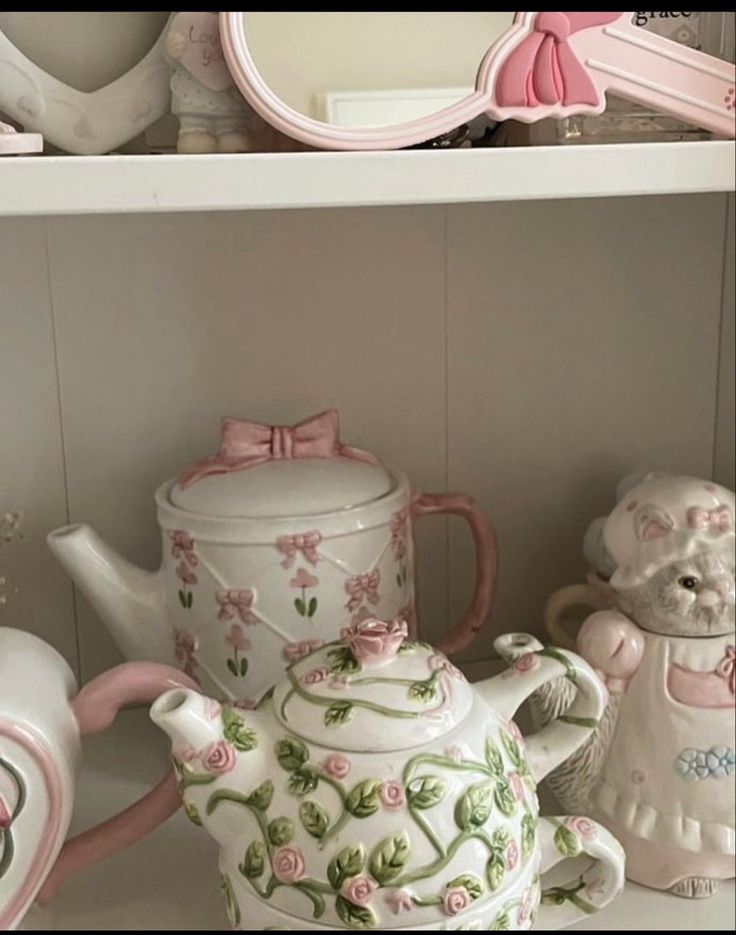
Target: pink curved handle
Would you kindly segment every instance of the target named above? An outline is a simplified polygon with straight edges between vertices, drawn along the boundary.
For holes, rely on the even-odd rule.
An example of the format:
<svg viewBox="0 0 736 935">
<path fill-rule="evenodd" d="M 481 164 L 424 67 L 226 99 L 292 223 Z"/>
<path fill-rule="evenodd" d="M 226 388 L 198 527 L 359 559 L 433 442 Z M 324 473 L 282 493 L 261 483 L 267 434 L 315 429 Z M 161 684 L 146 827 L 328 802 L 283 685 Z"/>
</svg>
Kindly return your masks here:
<svg viewBox="0 0 736 935">
<path fill-rule="evenodd" d="M 415 494 L 411 509 L 412 517 L 417 518 L 428 515 L 447 514 L 460 516 L 469 523 L 474 540 L 476 551 L 476 582 L 472 602 L 463 617 L 439 642 L 439 648 L 450 656 L 463 650 L 475 639 L 490 613 L 494 595 L 498 564 L 498 555 L 496 534 L 490 520 L 473 498 L 458 494 Z"/>
<path fill-rule="evenodd" d="M 144 838 L 177 811 L 181 802 L 174 773 L 170 770 L 161 782 L 136 803 L 107 821 L 82 833 L 66 842 L 56 863 L 40 891 L 37 901 L 44 906 L 68 878 L 95 862 L 104 859 Z M 186 675 L 170 667 L 151 663 L 127 663 L 114 668 L 95 679 L 79 693 L 72 706 L 82 736 L 98 733 L 110 727 L 121 709 L 132 704 L 151 704 L 162 694 L 173 688 L 182 687 L 198 690 L 198 686 Z"/>
</svg>

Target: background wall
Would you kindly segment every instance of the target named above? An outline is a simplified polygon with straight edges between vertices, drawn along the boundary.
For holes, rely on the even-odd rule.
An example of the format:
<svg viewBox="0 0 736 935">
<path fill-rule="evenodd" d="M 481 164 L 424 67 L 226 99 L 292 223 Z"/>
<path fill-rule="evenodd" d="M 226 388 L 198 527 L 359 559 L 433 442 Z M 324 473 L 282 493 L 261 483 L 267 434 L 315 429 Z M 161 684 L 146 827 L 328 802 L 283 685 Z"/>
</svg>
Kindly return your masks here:
<svg viewBox="0 0 736 935">
<path fill-rule="evenodd" d="M 287 423 L 334 404 L 342 411 L 344 438 L 406 468 L 421 489 L 460 489 L 477 496 L 496 521 L 502 546 L 501 586 L 492 622 L 469 654 L 470 661 L 489 658 L 493 635 L 513 627 L 539 631 L 544 600 L 554 588 L 581 578 L 580 543 L 589 520 L 610 509 L 615 483 L 624 472 L 643 464 L 719 477 L 733 486 L 733 232 L 725 296 L 723 265 L 727 196 L 682 197 L 472 206 L 181 216 L 0 221 L 0 432 L 0 512 L 20 507 L 25 513 L 26 541 L 0 547 L 0 568 L 10 581 L 0 621 L 43 633 L 89 676 L 119 659 L 100 623 L 54 564 L 43 541 L 47 531 L 68 521 L 88 521 L 127 557 L 153 569 L 161 555 L 152 496 L 157 485 L 183 465 L 215 448 L 222 413 Z M 463 524 L 426 519 L 420 531 L 421 615 L 430 638 L 458 616 L 471 588 L 470 546 Z"/>
</svg>

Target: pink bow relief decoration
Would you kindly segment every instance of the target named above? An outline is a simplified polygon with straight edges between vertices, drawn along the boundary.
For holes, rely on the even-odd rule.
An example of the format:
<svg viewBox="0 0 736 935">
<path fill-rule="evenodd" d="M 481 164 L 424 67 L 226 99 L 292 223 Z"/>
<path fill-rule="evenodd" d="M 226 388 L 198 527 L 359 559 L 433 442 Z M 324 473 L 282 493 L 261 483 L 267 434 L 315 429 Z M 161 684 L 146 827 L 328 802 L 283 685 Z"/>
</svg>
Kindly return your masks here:
<svg viewBox="0 0 736 935">
<path fill-rule="evenodd" d="M 219 620 L 228 621 L 233 619 L 237 615 L 242 622 L 247 625 L 254 625 L 260 623 L 259 618 L 251 611 L 254 600 L 254 594 L 252 590 L 246 589 L 218 589 L 215 596 L 220 608 L 218 615 Z"/>
<path fill-rule="evenodd" d="M 727 681 L 731 694 L 736 695 L 736 646 L 728 645 L 726 651 L 726 656 L 716 669 L 718 675 Z"/>
<path fill-rule="evenodd" d="M 380 600 L 379 590 L 380 582 L 380 569 L 373 572 L 351 577 L 346 582 L 345 587 L 350 599 L 345 607 L 351 612 L 356 611 L 364 600 L 374 606 L 378 604 Z"/>
<path fill-rule="evenodd" d="M 322 541 L 322 535 L 317 531 L 312 531 L 307 533 L 280 537 L 277 541 L 277 548 L 285 557 L 281 564 L 286 569 L 290 569 L 300 554 L 306 561 L 316 566 L 320 559 L 318 548 Z"/>
<path fill-rule="evenodd" d="M 734 531 L 734 519 L 730 509 L 726 504 L 722 504 L 710 511 L 699 507 L 694 507 L 688 510 L 687 519 L 689 528 L 697 531 L 708 532 L 715 536 L 725 535 Z"/>
<path fill-rule="evenodd" d="M 601 101 L 600 93 L 569 41 L 571 35 L 582 30 L 613 23 L 625 15 L 621 12 L 600 13 L 578 12 L 540 12 L 535 17 L 531 31 L 510 54 L 501 67 L 496 79 L 495 92 L 498 104 L 503 107 L 536 107 L 542 105 L 585 105 L 598 106 Z"/>
<path fill-rule="evenodd" d="M 340 457 L 376 464 L 378 460 L 368 452 L 341 444 L 339 436 L 339 413 L 335 410 L 329 410 L 291 427 L 283 426 L 273 426 L 227 418 L 222 420 L 220 449 L 216 455 L 199 461 L 183 472 L 179 479 L 180 487 L 185 488 L 208 476 L 242 471 L 270 461 L 306 459 L 326 459 Z"/>
</svg>

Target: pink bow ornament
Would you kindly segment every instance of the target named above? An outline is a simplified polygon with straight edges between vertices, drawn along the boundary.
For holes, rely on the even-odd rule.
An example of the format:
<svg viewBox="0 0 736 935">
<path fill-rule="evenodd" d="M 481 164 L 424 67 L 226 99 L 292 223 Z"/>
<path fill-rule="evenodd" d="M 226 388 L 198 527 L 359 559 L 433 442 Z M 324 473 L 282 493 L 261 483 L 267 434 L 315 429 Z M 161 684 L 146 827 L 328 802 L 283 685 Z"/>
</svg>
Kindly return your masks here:
<svg viewBox="0 0 736 935">
<path fill-rule="evenodd" d="M 378 589 L 380 585 L 380 569 L 375 571 L 349 578 L 346 583 L 346 590 L 349 596 L 349 600 L 346 606 L 349 611 L 354 613 L 364 600 L 374 606 L 379 603 L 380 597 Z"/>
<path fill-rule="evenodd" d="M 729 645 L 726 650 L 726 656 L 716 669 L 717 674 L 722 678 L 727 681 L 731 694 L 736 695 L 736 646 Z"/>
<path fill-rule="evenodd" d="M 734 520 L 730 508 L 724 503 L 712 510 L 708 510 L 698 507 L 691 508 L 687 514 L 688 528 L 699 531 L 707 532 L 716 537 L 728 534 L 734 531 Z"/>
<path fill-rule="evenodd" d="M 322 541 L 322 535 L 317 531 L 312 531 L 307 533 L 280 537 L 277 542 L 277 548 L 285 557 L 281 564 L 286 569 L 290 569 L 300 554 L 306 561 L 313 565 L 317 564 L 320 559 L 318 548 Z"/>
<path fill-rule="evenodd" d="M 242 622 L 247 625 L 254 625 L 260 623 L 259 618 L 251 611 L 254 600 L 254 592 L 249 589 L 217 589 L 216 594 L 216 600 L 220 607 L 218 615 L 219 620 L 227 621 L 231 620 L 237 615 Z"/>
<path fill-rule="evenodd" d="M 495 92 L 498 104 L 503 107 L 521 107 L 590 105 L 596 107 L 601 104 L 601 94 L 570 43 L 570 37 L 581 30 L 611 24 L 625 15 L 621 12 L 538 12 L 534 20 L 531 32 L 511 52 L 503 64 L 496 79 Z"/>
<path fill-rule="evenodd" d="M 307 459 L 326 459 L 340 457 L 377 464 L 378 460 L 367 452 L 341 444 L 339 436 L 339 413 L 335 410 L 329 410 L 292 427 L 282 426 L 272 426 L 227 418 L 222 421 L 220 449 L 216 455 L 197 462 L 179 477 L 180 487 L 185 488 L 208 476 L 242 471 L 271 461 Z"/>
</svg>

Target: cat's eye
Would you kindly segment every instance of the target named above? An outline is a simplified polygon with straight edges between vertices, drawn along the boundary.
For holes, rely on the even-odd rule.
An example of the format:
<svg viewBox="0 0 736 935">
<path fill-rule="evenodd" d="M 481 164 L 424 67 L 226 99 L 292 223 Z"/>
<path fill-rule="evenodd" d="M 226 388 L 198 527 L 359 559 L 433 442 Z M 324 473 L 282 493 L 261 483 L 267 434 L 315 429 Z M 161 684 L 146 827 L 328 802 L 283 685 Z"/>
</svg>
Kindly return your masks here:
<svg viewBox="0 0 736 935">
<path fill-rule="evenodd" d="M 691 576 L 687 576 L 680 579 L 679 583 L 682 588 L 689 590 L 695 590 L 699 583 L 698 579 Z"/>
</svg>

